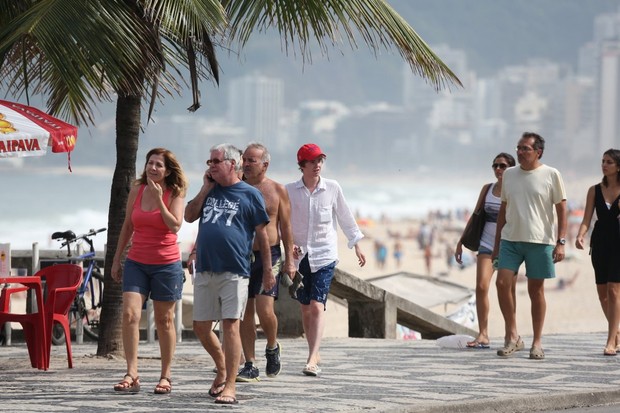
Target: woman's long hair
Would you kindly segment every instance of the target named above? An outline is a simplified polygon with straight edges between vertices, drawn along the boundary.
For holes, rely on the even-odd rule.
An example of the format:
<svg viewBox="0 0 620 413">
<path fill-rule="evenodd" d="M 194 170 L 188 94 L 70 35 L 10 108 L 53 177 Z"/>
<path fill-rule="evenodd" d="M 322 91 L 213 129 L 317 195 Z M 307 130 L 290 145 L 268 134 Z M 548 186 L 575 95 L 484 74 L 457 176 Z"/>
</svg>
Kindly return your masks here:
<svg viewBox="0 0 620 413">
<path fill-rule="evenodd" d="M 146 169 L 149 160 L 152 155 L 163 155 L 166 169 L 169 173 L 164 179 L 167 188 L 172 189 L 172 197 L 185 196 L 188 185 L 188 181 L 175 155 L 170 151 L 164 148 L 153 148 L 147 154 L 143 172 L 140 178 L 135 181 L 136 184 L 141 184 L 146 185 L 147 183 Z"/>
<path fill-rule="evenodd" d="M 617 182 L 620 182 L 620 150 L 616 149 L 608 149 L 608 150 L 604 152 L 603 156 L 607 155 L 613 159 L 618 169 L 617 175 L 616 180 L 617 178 Z M 609 184 L 606 176 L 602 177 L 602 182 L 605 187 L 608 187 Z"/>
</svg>

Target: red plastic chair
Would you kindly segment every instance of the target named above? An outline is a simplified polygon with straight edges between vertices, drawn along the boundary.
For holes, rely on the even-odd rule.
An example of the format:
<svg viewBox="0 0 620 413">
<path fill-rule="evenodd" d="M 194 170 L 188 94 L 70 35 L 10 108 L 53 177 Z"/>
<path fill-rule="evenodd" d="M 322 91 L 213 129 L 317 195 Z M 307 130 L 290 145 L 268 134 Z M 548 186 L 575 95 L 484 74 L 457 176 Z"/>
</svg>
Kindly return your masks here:
<svg viewBox="0 0 620 413">
<path fill-rule="evenodd" d="M 11 294 L 27 291 L 30 288 L 25 286 L 16 287 L 10 286 L 10 287 L 5 285 L 0 291 L 0 313 L 10 313 L 10 298 Z M 4 324 L 0 322 L 0 329 L 4 330 Z M 8 341 L 8 337 L 5 337 L 4 340 Z M 4 334 L 3 330 L 0 334 Z"/>
<path fill-rule="evenodd" d="M 35 283 L 25 281 L 24 278 L 32 280 L 35 277 L 21 277 L 28 285 L 24 287 L 13 287 L 3 288 L 0 294 L 0 325 L 9 322 L 18 322 L 22 325 L 25 339 L 32 367 L 45 370 L 46 348 L 45 335 L 42 334 L 45 330 L 45 314 L 41 286 L 39 282 Z M 16 292 L 25 291 L 31 288 L 35 289 L 38 310 L 34 313 L 29 313 L 23 314 L 10 312 L 10 303 L 11 295 Z M 19 283 L 20 277 L 15 277 L 15 282 Z"/>
<path fill-rule="evenodd" d="M 50 361 L 52 340 L 51 340 L 54 323 L 59 323 L 63 328 L 65 334 L 68 365 L 69 369 L 73 367 L 72 360 L 72 355 L 70 329 L 68 317 L 68 312 L 76 296 L 77 288 L 81 285 L 83 270 L 81 266 L 74 264 L 57 264 L 45 268 L 35 274 L 45 279 L 47 293 L 47 297 L 45 301 L 45 334 L 44 341 L 46 345 L 45 358 L 45 371 L 49 368 Z"/>
<path fill-rule="evenodd" d="M 10 313 L 10 298 L 11 294 L 27 291 L 29 288 L 24 286 L 16 287 L 8 287 L 4 286 L 0 293 L 0 312 L 6 313 Z"/>
</svg>

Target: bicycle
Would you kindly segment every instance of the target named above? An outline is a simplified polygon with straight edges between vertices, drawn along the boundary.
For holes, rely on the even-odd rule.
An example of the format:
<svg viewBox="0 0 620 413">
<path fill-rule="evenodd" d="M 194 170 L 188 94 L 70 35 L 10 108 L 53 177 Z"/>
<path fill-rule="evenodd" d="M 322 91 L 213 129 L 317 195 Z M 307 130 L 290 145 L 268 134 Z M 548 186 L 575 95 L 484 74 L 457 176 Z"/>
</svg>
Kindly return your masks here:
<svg viewBox="0 0 620 413">
<path fill-rule="evenodd" d="M 82 321 L 83 332 L 92 339 L 97 340 L 99 336 L 99 323 L 103 300 L 104 280 L 102 272 L 95 259 L 95 249 L 91 237 L 107 229 L 103 228 L 97 230 L 91 229 L 88 233 L 77 236 L 72 230 L 52 233 L 52 240 L 63 240 L 60 248 L 67 247 L 67 256 L 70 263 L 82 262 L 84 267 L 83 281 L 78 289 L 73 303 L 68 313 L 70 326 L 77 329 L 78 320 Z M 52 333 L 52 342 L 56 345 L 64 344 L 66 338 L 61 325 L 55 324 Z M 89 252 L 73 258 L 71 244 L 80 245 L 82 240 L 89 245 Z"/>
</svg>

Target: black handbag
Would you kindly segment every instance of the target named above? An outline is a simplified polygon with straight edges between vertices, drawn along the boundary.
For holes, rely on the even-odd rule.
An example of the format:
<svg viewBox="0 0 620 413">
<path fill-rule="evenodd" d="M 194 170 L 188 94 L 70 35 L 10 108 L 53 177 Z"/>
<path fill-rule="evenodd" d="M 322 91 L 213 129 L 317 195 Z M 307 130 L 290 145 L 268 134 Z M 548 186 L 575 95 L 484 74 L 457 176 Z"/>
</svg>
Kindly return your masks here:
<svg viewBox="0 0 620 413">
<path fill-rule="evenodd" d="M 469 223 L 466 227 L 461 238 L 461 244 L 471 251 L 478 251 L 480 245 L 480 241 L 484 228 L 486 220 L 486 214 L 484 209 L 486 196 L 491 188 L 492 184 L 489 184 L 481 205 L 479 209 L 474 212 L 471 217 Z"/>
</svg>

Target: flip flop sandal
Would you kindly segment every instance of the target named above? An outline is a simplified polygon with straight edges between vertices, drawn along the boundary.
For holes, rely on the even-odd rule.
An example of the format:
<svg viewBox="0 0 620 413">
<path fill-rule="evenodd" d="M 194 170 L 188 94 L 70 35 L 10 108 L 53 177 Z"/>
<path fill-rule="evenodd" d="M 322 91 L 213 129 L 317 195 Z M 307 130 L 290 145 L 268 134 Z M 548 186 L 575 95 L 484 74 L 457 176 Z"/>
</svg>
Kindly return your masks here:
<svg viewBox="0 0 620 413">
<path fill-rule="evenodd" d="M 309 376 L 314 376 L 314 377 L 318 376 L 321 372 L 321 370 L 319 366 L 315 364 L 307 364 L 302 371 L 304 375 Z"/>
<path fill-rule="evenodd" d="M 157 384 L 154 390 L 154 394 L 167 394 L 171 393 L 172 387 L 172 383 L 170 378 L 163 376 L 161 378 L 160 376 L 160 381 L 164 380 L 168 382 L 168 384 L 163 384 L 163 385 L 159 383 Z"/>
<path fill-rule="evenodd" d="M 126 374 L 121 381 L 114 386 L 114 390 L 118 392 L 135 393 L 140 392 L 140 385 L 139 376 L 136 376 L 135 378 L 128 374 Z M 127 378 L 131 379 L 131 383 L 128 379 Z"/>
<path fill-rule="evenodd" d="M 215 399 L 215 403 L 217 404 L 230 405 L 238 404 L 238 400 L 233 396 L 224 396 L 220 395 Z"/>
<path fill-rule="evenodd" d="M 208 393 L 211 397 L 217 398 L 224 390 L 226 383 L 227 382 L 221 382 L 223 383 L 215 384 L 215 382 L 209 390 Z"/>
<path fill-rule="evenodd" d="M 466 348 L 475 349 L 489 349 L 490 347 L 489 343 L 484 343 L 477 341 L 474 341 L 466 343 Z"/>
</svg>

